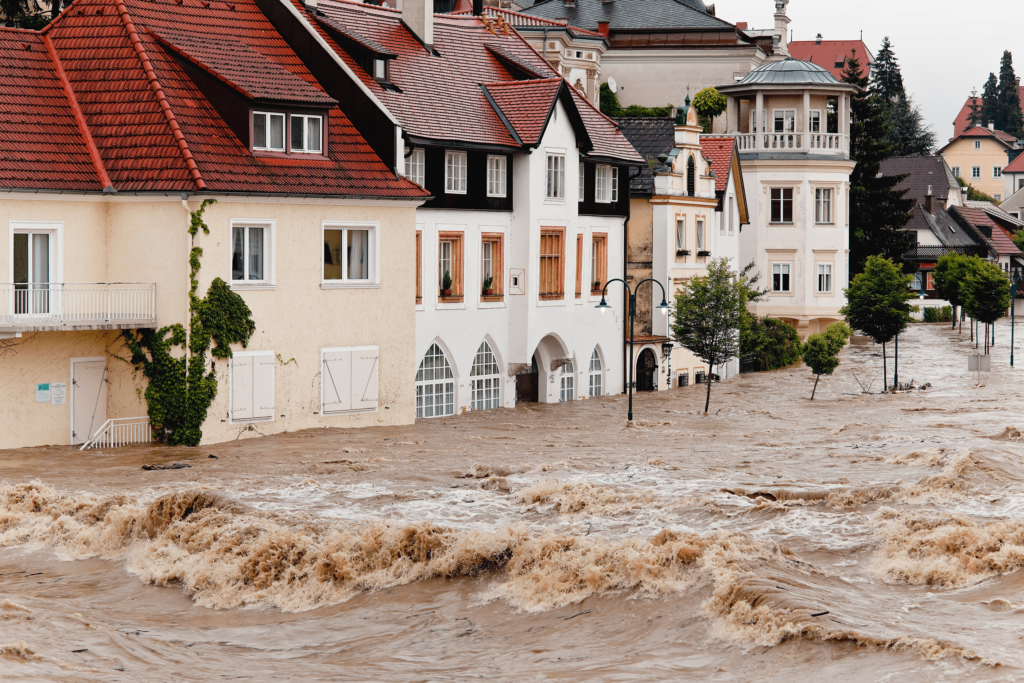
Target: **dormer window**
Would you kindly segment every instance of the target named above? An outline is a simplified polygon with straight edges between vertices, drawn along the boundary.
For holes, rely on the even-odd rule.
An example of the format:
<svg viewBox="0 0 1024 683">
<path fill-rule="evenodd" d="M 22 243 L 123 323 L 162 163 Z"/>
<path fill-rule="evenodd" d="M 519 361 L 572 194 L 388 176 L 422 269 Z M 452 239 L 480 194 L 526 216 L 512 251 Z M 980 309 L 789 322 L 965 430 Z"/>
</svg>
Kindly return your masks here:
<svg viewBox="0 0 1024 683">
<path fill-rule="evenodd" d="M 285 137 L 284 133 L 285 123 L 285 118 L 284 114 L 261 112 L 253 112 L 253 149 L 257 151 L 272 151 L 285 152 Z"/>
<path fill-rule="evenodd" d="M 385 81 L 388 80 L 387 73 L 387 60 L 379 58 L 374 59 L 374 79 Z"/>
<path fill-rule="evenodd" d="M 298 153 L 313 153 L 318 154 L 322 152 L 322 116 L 291 115 L 291 151 Z"/>
</svg>

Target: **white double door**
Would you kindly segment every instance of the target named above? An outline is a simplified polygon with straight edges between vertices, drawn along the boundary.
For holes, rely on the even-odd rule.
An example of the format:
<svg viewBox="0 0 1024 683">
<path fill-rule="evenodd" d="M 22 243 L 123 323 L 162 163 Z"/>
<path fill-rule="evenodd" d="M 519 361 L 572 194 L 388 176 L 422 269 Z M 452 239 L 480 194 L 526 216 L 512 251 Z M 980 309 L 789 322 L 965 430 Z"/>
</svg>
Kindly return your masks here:
<svg viewBox="0 0 1024 683">
<path fill-rule="evenodd" d="M 45 318 L 59 311 L 58 293 L 53 286 L 57 269 L 57 230 L 50 224 L 17 223 L 13 225 L 12 242 L 12 281 L 13 286 L 8 304 L 11 313 L 20 318 L 37 317 Z"/>
</svg>

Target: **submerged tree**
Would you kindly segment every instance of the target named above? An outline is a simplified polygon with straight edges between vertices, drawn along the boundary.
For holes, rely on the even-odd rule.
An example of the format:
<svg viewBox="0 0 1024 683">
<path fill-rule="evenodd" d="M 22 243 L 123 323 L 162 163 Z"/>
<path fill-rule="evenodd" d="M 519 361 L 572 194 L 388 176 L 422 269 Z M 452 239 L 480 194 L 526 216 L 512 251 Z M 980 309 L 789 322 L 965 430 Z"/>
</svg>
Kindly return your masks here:
<svg viewBox="0 0 1024 683">
<path fill-rule="evenodd" d="M 831 375 L 840 363 L 838 356 L 853 332 L 848 325 L 842 322 L 831 324 L 825 331 L 811 335 L 803 346 L 802 351 L 804 362 L 816 375 L 815 383 L 810 401 L 814 399 L 821 374 Z"/>
<path fill-rule="evenodd" d="M 908 289 L 913 276 L 903 274 L 901 265 L 894 264 L 891 260 L 877 256 L 868 256 L 864 271 L 856 276 L 845 291 L 848 303 L 841 310 L 852 328 L 861 331 L 883 346 L 883 385 L 888 391 L 886 351 L 885 345 L 904 330 L 911 319 L 910 315 L 911 307 L 909 301 L 915 295 Z"/>
<path fill-rule="evenodd" d="M 713 259 L 708 265 L 706 276 L 693 278 L 683 283 L 675 297 L 674 321 L 672 329 L 675 340 L 704 362 L 710 368 L 706 374 L 707 392 L 704 412 L 708 413 L 713 369 L 738 355 L 739 346 L 738 333 L 742 311 L 746 301 L 744 286 L 729 267 L 729 258 Z"/>
<path fill-rule="evenodd" d="M 988 327 L 1005 314 L 1010 304 L 1010 282 L 1006 273 L 998 265 L 980 260 L 967 274 L 962 284 L 963 307 L 972 318 L 986 324 L 985 343 L 985 353 L 988 353 L 989 340 Z"/>
<path fill-rule="evenodd" d="M 941 257 L 934 268 L 933 275 L 935 290 L 938 295 L 951 303 L 953 316 L 953 326 L 955 329 L 958 318 L 957 310 L 963 303 L 961 291 L 964 280 L 979 259 L 958 254 L 948 254 Z"/>
</svg>

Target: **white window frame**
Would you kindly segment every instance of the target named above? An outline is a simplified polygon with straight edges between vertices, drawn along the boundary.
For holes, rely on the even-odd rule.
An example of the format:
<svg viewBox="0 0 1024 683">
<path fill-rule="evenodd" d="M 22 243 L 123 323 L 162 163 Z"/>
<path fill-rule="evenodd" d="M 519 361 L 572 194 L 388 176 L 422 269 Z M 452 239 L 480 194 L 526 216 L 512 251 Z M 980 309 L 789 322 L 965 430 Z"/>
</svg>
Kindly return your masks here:
<svg viewBox="0 0 1024 683">
<path fill-rule="evenodd" d="M 611 203 L 611 171 L 612 167 L 608 165 L 597 165 L 595 168 L 595 203 Z"/>
<path fill-rule="evenodd" d="M 413 148 L 412 152 L 406 165 L 406 178 L 422 187 L 425 181 L 425 150 L 422 148 Z"/>
<path fill-rule="evenodd" d="M 579 162 L 578 183 L 578 202 L 585 202 L 585 167 L 583 162 Z"/>
<path fill-rule="evenodd" d="M 63 239 L 64 225 L 62 221 L 17 221 L 11 220 L 9 224 L 8 248 L 9 262 L 8 272 L 9 272 L 8 282 L 14 283 L 14 234 L 33 234 L 46 233 L 50 234 L 49 249 L 49 283 L 63 283 Z"/>
<path fill-rule="evenodd" d="M 553 201 L 564 201 L 566 195 L 565 188 L 565 173 L 566 155 L 563 153 L 556 153 L 548 152 L 546 155 L 546 172 L 545 176 L 546 182 L 546 199 Z"/>
<path fill-rule="evenodd" d="M 822 133 L 821 126 L 822 113 L 821 110 L 810 110 L 808 124 L 810 133 L 814 134 L 818 134 Z"/>
<path fill-rule="evenodd" d="M 771 293 L 777 293 L 788 294 L 793 292 L 793 262 L 772 262 L 770 265 L 772 281 L 771 282 Z M 775 289 L 775 266 L 780 266 L 780 276 L 784 275 L 788 275 L 788 283 L 789 287 L 785 289 Z M 783 267 L 789 270 L 787 272 L 783 272 Z"/>
<path fill-rule="evenodd" d="M 269 415 L 256 416 L 245 418 L 236 418 L 235 414 L 238 410 L 234 404 L 235 396 L 236 374 L 233 360 L 239 358 L 252 358 L 253 368 L 253 381 L 255 381 L 255 365 L 261 357 L 264 363 L 271 365 L 276 370 L 276 353 L 272 350 L 246 350 L 233 352 L 233 357 L 229 363 L 228 412 L 228 424 L 243 424 L 275 421 L 276 415 L 276 372 L 271 375 L 271 395 L 275 404 L 269 408 Z M 253 413 L 256 409 L 254 396 Z M 260 410 L 268 410 L 265 406 Z"/>
<path fill-rule="evenodd" d="M 388 81 L 388 60 L 379 58 L 374 58 L 374 73 L 373 75 L 376 80 L 384 81 Z"/>
<path fill-rule="evenodd" d="M 1003 166 L 992 166 L 992 179 L 1002 179 L 1002 174 Z"/>
<path fill-rule="evenodd" d="M 379 412 L 379 346 L 358 346 L 356 347 L 337 347 L 321 348 L 320 357 L 320 415 L 326 417 L 338 415 L 346 415 Z M 353 378 L 353 364 L 354 354 L 372 354 L 376 356 L 366 385 L 362 388 L 361 398 L 364 403 L 373 402 L 374 406 L 354 407 L 338 410 L 325 410 L 325 384 L 330 381 L 337 382 L 339 378 L 334 378 L 327 365 L 326 355 L 335 353 L 352 353 L 347 375 L 349 395 L 353 397 L 360 388 L 352 386 Z M 370 385 L 375 378 L 376 382 L 371 391 Z M 367 394 L 372 394 L 372 398 L 367 399 Z M 335 383 L 335 390 L 339 391 Z"/>
<path fill-rule="evenodd" d="M 487 155 L 487 196 L 503 198 L 507 196 L 507 157 L 503 155 Z"/>
<path fill-rule="evenodd" d="M 776 109 L 772 111 L 772 134 L 790 134 L 796 132 L 796 110 L 780 109 Z M 776 130 L 776 123 L 780 112 L 782 114 L 783 126 L 783 130 Z M 789 129 L 785 129 L 787 121 L 789 124 Z"/>
<path fill-rule="evenodd" d="M 834 216 L 834 201 L 836 193 L 829 187 L 820 187 L 815 189 L 815 225 L 832 225 L 835 223 Z M 825 210 L 827 207 L 827 216 Z"/>
<path fill-rule="evenodd" d="M 493 241 L 481 241 L 481 261 L 480 276 L 481 290 L 485 280 L 489 275 L 492 279 L 492 290 L 494 283 L 494 252 L 497 242 Z"/>
<path fill-rule="evenodd" d="M 676 248 L 677 252 L 686 249 L 686 216 L 677 216 L 676 221 L 675 233 Z"/>
<path fill-rule="evenodd" d="M 619 168 L 613 166 L 611 169 L 611 203 L 617 203 L 619 199 Z"/>
<path fill-rule="evenodd" d="M 951 168 L 952 175 L 957 178 L 961 178 L 961 167 L 957 166 L 955 166 Z"/>
<path fill-rule="evenodd" d="M 971 170 L 971 175 L 972 179 L 982 179 L 982 166 L 973 166 Z"/>
<path fill-rule="evenodd" d="M 289 152 L 300 154 L 307 154 L 324 155 L 324 117 L 319 115 L 291 114 L 289 117 L 289 135 L 288 139 L 289 147 Z M 316 119 L 319 123 L 319 149 L 309 148 L 309 139 L 308 122 Z M 292 145 L 292 132 L 297 123 L 302 126 L 302 136 L 303 144 L 302 148 L 297 148 Z"/>
<path fill-rule="evenodd" d="M 452 376 L 439 379 L 435 378 L 430 380 L 414 380 L 416 391 L 416 418 L 429 419 L 454 415 L 457 411 L 458 405 L 457 379 L 452 365 L 444 348 L 434 341 L 421 358 L 421 362 L 416 367 L 416 376 L 418 376 L 420 368 L 431 348 L 436 345 L 444 359 L 449 372 Z M 442 393 L 444 397 L 443 404 L 445 406 L 440 414 L 425 415 L 420 399 L 425 398 L 425 392 L 420 392 L 420 388 L 428 385 L 445 385 Z M 449 404 L 452 412 L 446 412 Z M 446 398 L 450 395 L 451 399 L 450 404 Z"/>
<path fill-rule="evenodd" d="M 603 395 L 604 384 L 603 381 L 603 361 L 598 350 L 595 348 L 591 356 L 590 363 L 588 367 L 588 397 L 593 398 Z M 595 360 L 597 366 L 595 369 Z"/>
<path fill-rule="evenodd" d="M 248 218 L 231 218 L 230 223 L 229 261 L 230 285 L 232 289 L 259 289 L 272 288 L 276 283 L 276 220 L 272 219 Z M 248 256 L 249 236 L 249 228 L 262 228 L 264 232 L 264 278 L 260 280 L 248 280 L 249 261 Z M 235 280 L 233 271 L 234 243 L 234 232 L 236 228 L 244 228 L 243 273 L 243 280 Z"/>
<path fill-rule="evenodd" d="M 496 356 L 490 343 L 485 340 L 481 344 L 474 355 L 470 378 L 471 402 L 471 410 L 489 410 L 502 407 L 501 399 L 502 389 L 502 380 L 501 369 Z M 482 358 L 480 357 L 489 351 L 496 372 L 492 374 L 476 374 L 479 368 L 484 367 L 478 361 Z M 490 396 L 486 395 L 490 392 L 494 392 Z"/>
<path fill-rule="evenodd" d="M 321 243 L 317 245 L 322 289 L 369 288 L 376 288 L 380 286 L 380 222 L 354 222 L 322 221 L 321 230 Z M 350 229 L 359 230 L 369 230 L 369 278 L 364 280 L 352 280 L 344 278 L 347 265 L 343 259 L 342 263 L 342 279 L 325 279 L 323 272 L 323 249 L 327 230 L 341 230 L 345 231 Z M 341 245 L 345 245 L 346 236 L 343 232 Z"/>
<path fill-rule="evenodd" d="M 253 144 L 253 151 L 286 152 L 289 139 L 289 132 L 286 114 L 281 112 L 254 111 L 252 116 Z M 282 145 L 280 148 L 270 146 L 270 121 L 271 117 L 279 117 L 282 122 Z M 267 117 L 266 129 L 267 139 L 267 145 L 260 147 L 256 146 L 255 135 L 255 120 L 256 116 L 263 116 Z"/>
<path fill-rule="evenodd" d="M 575 375 L 574 364 L 570 362 L 560 368 L 560 385 L 559 402 L 571 402 L 575 400 Z"/>
<path fill-rule="evenodd" d="M 974 149 L 979 151 L 982 147 L 982 143 L 979 139 L 974 142 Z"/>
<path fill-rule="evenodd" d="M 703 251 L 707 251 L 705 241 L 705 222 L 703 218 L 695 219 L 695 251 L 698 253 Z"/>
<path fill-rule="evenodd" d="M 467 152 L 463 151 L 445 150 L 445 194 L 467 194 Z"/>
<path fill-rule="evenodd" d="M 835 269 L 833 263 L 818 263 L 816 266 L 816 294 L 834 294 L 834 273 Z M 822 278 L 826 278 L 827 288 L 825 289 L 822 288 Z"/>
<path fill-rule="evenodd" d="M 454 249 L 452 240 L 442 239 L 438 241 L 437 263 L 438 267 L 437 273 L 438 277 L 437 281 L 439 291 L 442 289 L 444 276 L 447 271 L 452 280 L 454 286 L 455 278 L 451 273 L 453 266 L 453 255 Z M 447 268 L 444 266 L 447 262 Z"/>
</svg>

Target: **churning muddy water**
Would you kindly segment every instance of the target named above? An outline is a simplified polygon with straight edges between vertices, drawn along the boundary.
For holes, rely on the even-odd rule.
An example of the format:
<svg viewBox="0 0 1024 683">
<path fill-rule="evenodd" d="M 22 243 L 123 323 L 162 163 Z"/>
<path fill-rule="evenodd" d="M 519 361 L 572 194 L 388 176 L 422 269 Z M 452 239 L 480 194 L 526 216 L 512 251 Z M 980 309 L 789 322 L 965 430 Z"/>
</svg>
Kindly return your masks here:
<svg viewBox="0 0 1024 683">
<path fill-rule="evenodd" d="M 697 680 L 1024 681 L 1024 371 L 1008 368 L 1009 328 L 999 325 L 991 375 L 967 373 L 968 339 L 941 326 L 916 326 L 900 340 L 900 379 L 933 388 L 894 395 L 861 394 L 860 383 L 881 388 L 881 349 L 857 337 L 834 377 L 821 379 L 814 402 L 808 401 L 814 378 L 805 366 L 733 379 L 713 387 L 711 415 L 701 415 L 703 387 L 638 397 L 635 425 L 626 427 L 624 396 L 547 406 L 534 405 L 417 423 L 407 428 L 308 431 L 199 449 L 135 448 L 83 453 L 61 447 L 0 452 L 0 679 L 14 681 L 145 681 L 256 680 L 434 681 L 462 679 L 600 681 Z M 188 462 L 189 469 L 141 471 L 141 465 Z"/>
</svg>

